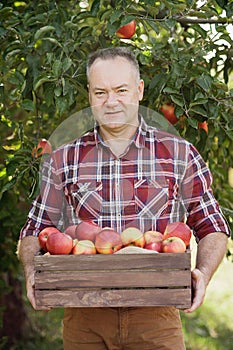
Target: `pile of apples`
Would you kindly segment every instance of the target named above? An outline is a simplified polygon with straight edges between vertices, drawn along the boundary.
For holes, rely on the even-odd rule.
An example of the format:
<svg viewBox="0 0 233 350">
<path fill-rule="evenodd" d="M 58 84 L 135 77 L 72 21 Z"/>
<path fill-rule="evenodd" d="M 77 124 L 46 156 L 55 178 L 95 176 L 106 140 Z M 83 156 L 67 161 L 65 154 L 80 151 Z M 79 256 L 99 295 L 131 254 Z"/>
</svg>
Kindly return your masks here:
<svg viewBox="0 0 233 350">
<path fill-rule="evenodd" d="M 120 234 L 111 228 L 108 227 L 102 228 L 92 221 L 84 221 L 76 225 L 69 226 L 63 233 L 54 227 L 47 227 L 40 232 L 38 237 L 40 246 L 43 251 L 53 255 L 68 254 L 112 254 L 127 246 L 134 246 L 155 251 L 159 253 L 181 253 L 185 252 L 190 243 L 191 236 L 192 234 L 190 229 L 184 222 L 176 222 L 168 224 L 164 232 L 150 231 L 143 233 L 136 227 L 128 227 Z"/>
</svg>

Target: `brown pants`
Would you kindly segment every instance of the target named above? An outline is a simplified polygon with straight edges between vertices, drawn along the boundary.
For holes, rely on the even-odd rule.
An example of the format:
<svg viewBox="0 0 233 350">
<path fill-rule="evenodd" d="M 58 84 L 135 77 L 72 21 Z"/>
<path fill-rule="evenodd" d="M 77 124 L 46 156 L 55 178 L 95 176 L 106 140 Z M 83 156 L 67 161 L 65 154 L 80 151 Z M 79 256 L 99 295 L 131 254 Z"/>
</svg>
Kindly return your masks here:
<svg viewBox="0 0 233 350">
<path fill-rule="evenodd" d="M 185 350 L 181 322 L 179 312 L 175 307 L 156 307 L 134 308 L 71 308 L 65 309 L 63 324 L 63 334 L 64 350 L 161 350 Z"/>
</svg>

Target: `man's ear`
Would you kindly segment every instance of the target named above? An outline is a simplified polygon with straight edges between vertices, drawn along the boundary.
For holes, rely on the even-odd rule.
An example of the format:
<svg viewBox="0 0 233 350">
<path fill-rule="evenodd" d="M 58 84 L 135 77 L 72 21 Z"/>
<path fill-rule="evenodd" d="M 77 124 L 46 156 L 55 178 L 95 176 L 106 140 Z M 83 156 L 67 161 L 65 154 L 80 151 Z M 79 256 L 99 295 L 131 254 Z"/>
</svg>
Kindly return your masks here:
<svg viewBox="0 0 233 350">
<path fill-rule="evenodd" d="M 140 102 L 143 98 L 144 90 L 144 81 L 141 79 L 140 79 L 138 87 L 139 99 Z"/>
</svg>

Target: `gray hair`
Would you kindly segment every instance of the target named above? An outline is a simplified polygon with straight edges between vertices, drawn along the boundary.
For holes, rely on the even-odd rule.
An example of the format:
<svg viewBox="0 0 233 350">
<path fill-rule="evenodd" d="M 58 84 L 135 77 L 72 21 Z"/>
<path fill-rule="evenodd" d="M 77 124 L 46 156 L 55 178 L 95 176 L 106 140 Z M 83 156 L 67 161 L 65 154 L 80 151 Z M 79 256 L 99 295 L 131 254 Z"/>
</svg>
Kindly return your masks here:
<svg viewBox="0 0 233 350">
<path fill-rule="evenodd" d="M 103 60 L 114 59 L 117 57 L 122 57 L 128 60 L 133 66 L 136 70 L 138 80 L 140 80 L 140 71 L 138 62 L 134 53 L 129 49 L 125 47 L 110 47 L 112 48 L 107 48 L 101 49 L 89 55 L 87 63 L 86 71 L 88 82 L 89 80 L 89 75 L 90 69 L 93 64 L 98 58 Z"/>
</svg>

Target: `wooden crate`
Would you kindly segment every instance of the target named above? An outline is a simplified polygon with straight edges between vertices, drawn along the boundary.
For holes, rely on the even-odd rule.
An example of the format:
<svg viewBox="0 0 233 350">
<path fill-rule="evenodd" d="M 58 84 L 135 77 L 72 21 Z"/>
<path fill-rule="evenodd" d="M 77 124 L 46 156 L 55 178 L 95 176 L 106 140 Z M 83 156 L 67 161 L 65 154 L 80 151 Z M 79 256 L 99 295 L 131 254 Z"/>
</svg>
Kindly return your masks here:
<svg viewBox="0 0 233 350">
<path fill-rule="evenodd" d="M 175 306 L 179 308 L 188 308 L 191 304 L 191 275 L 190 268 L 191 262 L 190 251 L 183 253 L 139 254 L 114 255 L 65 255 L 35 256 L 35 293 L 37 306 L 62 307 L 115 307 L 148 306 Z"/>
</svg>

